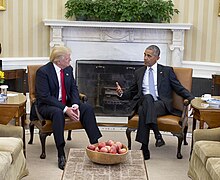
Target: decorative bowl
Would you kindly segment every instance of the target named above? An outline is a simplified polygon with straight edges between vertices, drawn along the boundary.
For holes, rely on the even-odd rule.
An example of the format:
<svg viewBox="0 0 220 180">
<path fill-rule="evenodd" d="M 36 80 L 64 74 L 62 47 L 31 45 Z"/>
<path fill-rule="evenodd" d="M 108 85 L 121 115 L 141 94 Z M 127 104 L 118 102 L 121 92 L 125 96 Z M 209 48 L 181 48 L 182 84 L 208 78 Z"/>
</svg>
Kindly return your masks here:
<svg viewBox="0 0 220 180">
<path fill-rule="evenodd" d="M 126 161 L 128 153 L 128 148 L 123 143 L 121 147 L 126 149 L 126 152 L 122 154 L 116 154 L 101 152 L 99 152 L 86 148 L 86 153 L 88 157 L 92 162 L 100 164 L 109 165 L 118 164 Z M 95 144 L 95 146 L 98 146 L 98 144 Z"/>
</svg>

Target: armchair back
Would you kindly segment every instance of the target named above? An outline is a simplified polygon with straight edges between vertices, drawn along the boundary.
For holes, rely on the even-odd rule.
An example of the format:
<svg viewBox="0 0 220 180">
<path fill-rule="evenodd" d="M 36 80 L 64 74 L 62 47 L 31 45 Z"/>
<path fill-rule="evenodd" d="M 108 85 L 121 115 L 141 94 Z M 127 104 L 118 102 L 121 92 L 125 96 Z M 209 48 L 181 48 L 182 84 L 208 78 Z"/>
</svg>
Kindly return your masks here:
<svg viewBox="0 0 220 180">
<path fill-rule="evenodd" d="M 178 80 L 179 80 L 184 87 L 188 90 L 191 91 L 192 85 L 192 72 L 193 72 L 192 68 L 185 68 L 175 67 L 173 68 Z M 178 95 L 174 92 L 173 97 L 173 107 L 179 110 L 183 111 L 183 99 L 182 97 Z"/>
</svg>

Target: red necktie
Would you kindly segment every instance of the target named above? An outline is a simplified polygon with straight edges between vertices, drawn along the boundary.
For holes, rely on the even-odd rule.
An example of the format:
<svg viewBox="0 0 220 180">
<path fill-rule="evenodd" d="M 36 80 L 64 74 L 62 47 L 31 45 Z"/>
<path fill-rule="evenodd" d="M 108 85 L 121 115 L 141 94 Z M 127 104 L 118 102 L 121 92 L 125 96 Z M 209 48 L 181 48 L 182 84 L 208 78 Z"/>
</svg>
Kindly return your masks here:
<svg viewBox="0 0 220 180">
<path fill-rule="evenodd" d="M 66 104 L 66 92 L 64 80 L 64 72 L 62 68 L 60 72 L 61 82 L 61 87 L 62 99 L 62 103 L 65 104 Z"/>
</svg>

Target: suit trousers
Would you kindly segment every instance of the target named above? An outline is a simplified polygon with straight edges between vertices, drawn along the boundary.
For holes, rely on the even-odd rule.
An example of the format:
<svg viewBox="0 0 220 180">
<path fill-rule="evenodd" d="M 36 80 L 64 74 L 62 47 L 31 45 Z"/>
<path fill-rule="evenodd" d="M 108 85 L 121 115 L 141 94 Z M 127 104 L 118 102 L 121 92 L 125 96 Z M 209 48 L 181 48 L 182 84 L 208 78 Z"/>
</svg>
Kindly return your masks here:
<svg viewBox="0 0 220 180">
<path fill-rule="evenodd" d="M 58 150 L 58 157 L 63 153 L 62 150 L 64 148 L 65 144 L 64 136 L 65 116 L 63 112 L 60 108 L 53 106 L 46 105 L 44 106 L 39 107 L 39 112 L 44 118 L 53 120 L 52 121 L 52 126 L 54 137 L 55 142 Z M 100 131 L 96 123 L 96 120 L 94 112 L 92 108 L 89 104 L 82 103 L 81 102 L 79 106 L 80 114 L 80 121 L 87 134 L 88 137 L 91 144 L 97 143 L 99 138 L 102 136 Z"/>
<path fill-rule="evenodd" d="M 138 113 L 139 117 L 137 133 L 136 137 L 136 141 L 137 141 L 146 145 L 148 145 L 149 141 L 150 132 L 151 128 L 154 132 L 156 140 L 161 135 L 158 128 L 157 123 L 157 117 L 160 116 L 167 114 L 168 114 L 168 112 L 163 102 L 163 101 L 160 100 L 154 101 L 153 96 L 149 94 L 148 94 L 144 96 L 138 108 Z"/>
</svg>

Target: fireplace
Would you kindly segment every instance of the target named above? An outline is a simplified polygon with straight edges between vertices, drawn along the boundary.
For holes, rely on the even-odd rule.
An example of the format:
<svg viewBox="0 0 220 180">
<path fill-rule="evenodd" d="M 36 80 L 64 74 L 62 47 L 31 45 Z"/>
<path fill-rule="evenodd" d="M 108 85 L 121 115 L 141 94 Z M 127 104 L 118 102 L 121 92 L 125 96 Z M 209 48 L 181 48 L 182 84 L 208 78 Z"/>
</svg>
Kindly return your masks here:
<svg viewBox="0 0 220 180">
<path fill-rule="evenodd" d="M 127 118 L 119 116 L 127 113 L 127 102 L 118 101 L 114 95 L 115 81 L 118 81 L 123 87 L 127 87 L 131 82 L 132 76 L 134 69 L 132 68 L 137 68 L 143 64 L 143 53 L 146 47 L 152 44 L 158 45 L 161 50 L 161 56 L 160 63 L 164 65 L 170 65 L 178 67 L 182 66 L 184 50 L 184 42 L 185 32 L 191 29 L 192 24 L 180 23 L 182 24 L 162 23 L 139 23 L 117 22 L 105 22 L 83 21 L 72 21 L 45 19 L 43 21 L 45 25 L 50 27 L 50 47 L 65 45 L 72 50 L 71 61 L 72 66 L 78 65 L 77 66 L 76 76 L 80 91 L 85 93 L 89 98 L 89 102 L 94 108 L 96 112 L 98 122 L 112 122 L 114 119 L 114 123 L 123 123 L 127 122 Z M 107 69 L 114 71 L 110 77 L 107 70 Z M 84 66 L 83 70 L 77 68 L 79 66 Z M 113 60 L 111 61 L 103 62 L 106 60 Z M 111 118 L 113 115 L 118 117 Z M 96 61 L 97 59 L 104 61 Z M 119 61 L 118 65 L 115 61 Z M 132 61 L 131 63 L 127 61 Z"/>
<path fill-rule="evenodd" d="M 97 116 L 116 116 L 120 117 L 127 116 L 131 113 L 128 111 L 129 105 L 129 100 L 119 100 L 115 91 L 116 87 L 115 83 L 117 80 L 124 89 L 130 86 L 134 78 L 134 71 L 142 66 L 143 66 L 143 61 L 129 61 L 107 60 L 76 60 L 76 78 L 79 91 L 87 95 L 88 101 L 94 109 Z"/>
</svg>

